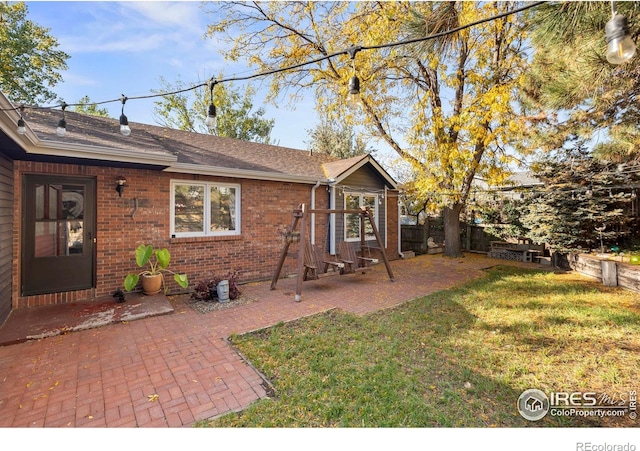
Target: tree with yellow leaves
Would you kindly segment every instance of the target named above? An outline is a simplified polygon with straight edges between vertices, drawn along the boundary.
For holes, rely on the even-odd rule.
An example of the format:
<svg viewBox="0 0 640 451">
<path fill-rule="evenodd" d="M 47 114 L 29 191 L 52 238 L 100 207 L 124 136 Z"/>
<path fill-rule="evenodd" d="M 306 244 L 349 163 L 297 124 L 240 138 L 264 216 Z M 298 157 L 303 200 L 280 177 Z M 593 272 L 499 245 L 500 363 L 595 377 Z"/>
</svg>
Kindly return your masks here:
<svg viewBox="0 0 640 451">
<path fill-rule="evenodd" d="M 385 142 L 416 169 L 419 176 L 413 183 L 427 197 L 438 199 L 445 218 L 445 256 L 456 257 L 461 255 L 459 218 L 469 195 L 474 177 L 478 175 L 499 183 L 506 175 L 510 137 L 518 128 L 513 96 L 527 64 L 523 46 L 524 26 L 513 12 L 521 5 L 515 2 L 459 2 L 234 2 L 214 3 L 209 11 L 215 20 L 208 29 L 209 37 L 227 40 L 232 46 L 225 56 L 233 61 L 244 60 L 257 70 L 265 72 L 280 68 L 295 68 L 273 73 L 270 85 L 270 100 L 280 100 L 286 94 L 292 107 L 304 92 L 313 90 L 317 109 L 328 119 L 363 126 L 374 137 Z M 350 79 L 356 75 L 360 83 L 358 108 L 352 108 L 345 102 Z M 430 36 L 435 38 L 411 44 L 398 44 L 404 41 Z M 464 26 L 495 16 L 500 17 L 469 27 Z"/>
</svg>

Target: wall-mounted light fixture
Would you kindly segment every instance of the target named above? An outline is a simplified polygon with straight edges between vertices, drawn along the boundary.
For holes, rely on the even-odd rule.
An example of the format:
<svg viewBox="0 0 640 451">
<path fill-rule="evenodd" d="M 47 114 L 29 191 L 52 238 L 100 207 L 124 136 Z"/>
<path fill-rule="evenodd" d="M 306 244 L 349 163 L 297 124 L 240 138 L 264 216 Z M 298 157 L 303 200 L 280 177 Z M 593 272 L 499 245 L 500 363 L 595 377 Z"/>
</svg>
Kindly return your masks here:
<svg viewBox="0 0 640 451">
<path fill-rule="evenodd" d="M 120 197 L 122 197 L 124 189 L 126 185 L 126 181 L 125 177 L 121 176 L 119 176 L 116 180 L 116 190 L 118 193 Z"/>
</svg>

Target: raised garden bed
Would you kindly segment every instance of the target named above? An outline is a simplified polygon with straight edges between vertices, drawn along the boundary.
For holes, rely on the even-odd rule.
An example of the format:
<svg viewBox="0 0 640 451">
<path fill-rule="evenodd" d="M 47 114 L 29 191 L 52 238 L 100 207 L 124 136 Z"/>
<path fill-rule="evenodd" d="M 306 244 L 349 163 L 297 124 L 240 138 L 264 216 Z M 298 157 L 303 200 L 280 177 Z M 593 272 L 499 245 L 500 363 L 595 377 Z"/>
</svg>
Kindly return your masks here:
<svg viewBox="0 0 640 451">
<path fill-rule="evenodd" d="M 617 256 L 613 254 L 583 254 L 573 253 L 568 255 L 568 261 L 570 268 L 586 276 L 601 280 L 605 285 L 612 286 L 617 286 L 634 291 L 640 292 L 640 265 L 634 265 L 629 262 L 629 257 Z"/>
</svg>

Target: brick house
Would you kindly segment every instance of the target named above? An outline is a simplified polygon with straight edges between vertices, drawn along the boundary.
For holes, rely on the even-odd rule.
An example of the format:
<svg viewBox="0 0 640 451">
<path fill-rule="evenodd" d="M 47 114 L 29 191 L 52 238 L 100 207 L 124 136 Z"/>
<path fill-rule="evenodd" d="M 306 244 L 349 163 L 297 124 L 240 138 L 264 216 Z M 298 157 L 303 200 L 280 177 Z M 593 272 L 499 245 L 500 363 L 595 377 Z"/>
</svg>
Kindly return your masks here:
<svg viewBox="0 0 640 451">
<path fill-rule="evenodd" d="M 373 210 L 389 260 L 399 257 L 399 216 L 396 181 L 369 155 L 339 160 L 305 151 L 133 123 L 130 137 L 120 135 L 118 120 L 66 112 L 67 133 L 61 138 L 55 128 L 63 113 L 45 109 L 25 109 L 26 134 L 16 132 L 20 114 L 4 95 L 0 95 L 0 325 L 12 309 L 109 297 L 120 287 L 126 274 L 136 270 L 134 250 L 142 242 L 168 248 L 172 256 L 170 269 L 187 273 L 192 286 L 197 280 L 239 269 L 242 282 L 271 279 L 283 245 L 279 230 L 291 223 L 294 209 L 303 202 L 311 208 L 342 208 L 369 205 Z M 316 214 L 306 229 L 310 240 L 333 254 L 339 241 L 360 242 L 357 216 Z M 289 258 L 282 274 L 295 273 L 295 261 Z M 173 280 L 168 283 L 171 291 L 178 289 Z"/>
</svg>

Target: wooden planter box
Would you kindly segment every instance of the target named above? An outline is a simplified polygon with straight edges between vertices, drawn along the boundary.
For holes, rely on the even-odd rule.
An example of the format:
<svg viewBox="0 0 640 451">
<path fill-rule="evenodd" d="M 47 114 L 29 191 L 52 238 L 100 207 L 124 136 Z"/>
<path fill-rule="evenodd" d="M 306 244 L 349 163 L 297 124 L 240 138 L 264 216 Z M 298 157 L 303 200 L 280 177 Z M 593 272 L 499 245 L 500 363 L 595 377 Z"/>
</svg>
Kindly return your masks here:
<svg viewBox="0 0 640 451">
<path fill-rule="evenodd" d="M 586 276 L 602 281 L 605 286 L 618 286 L 633 291 L 640 292 L 640 265 L 633 265 L 623 262 L 588 254 L 569 254 L 568 259 L 570 268 Z"/>
</svg>

